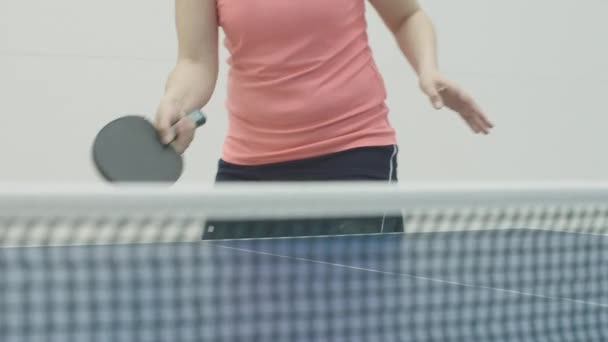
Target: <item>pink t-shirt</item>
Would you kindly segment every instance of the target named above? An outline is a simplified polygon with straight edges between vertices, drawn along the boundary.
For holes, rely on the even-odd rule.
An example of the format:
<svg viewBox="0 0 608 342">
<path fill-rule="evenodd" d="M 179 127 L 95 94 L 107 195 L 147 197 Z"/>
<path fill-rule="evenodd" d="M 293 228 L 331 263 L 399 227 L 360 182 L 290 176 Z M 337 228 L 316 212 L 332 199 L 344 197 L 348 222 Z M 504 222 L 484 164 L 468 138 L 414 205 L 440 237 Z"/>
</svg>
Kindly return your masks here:
<svg viewBox="0 0 608 342">
<path fill-rule="evenodd" d="M 227 106 L 229 123 L 222 153 L 223 160 L 234 164 L 252 165 L 306 158 L 363 146 L 395 145 L 395 133 L 388 120 L 388 110 L 385 104 L 386 92 L 384 82 L 376 66 L 368 42 L 364 0 L 217 0 L 219 22 L 225 34 L 225 45 L 230 54 L 229 65 Z"/>
</svg>

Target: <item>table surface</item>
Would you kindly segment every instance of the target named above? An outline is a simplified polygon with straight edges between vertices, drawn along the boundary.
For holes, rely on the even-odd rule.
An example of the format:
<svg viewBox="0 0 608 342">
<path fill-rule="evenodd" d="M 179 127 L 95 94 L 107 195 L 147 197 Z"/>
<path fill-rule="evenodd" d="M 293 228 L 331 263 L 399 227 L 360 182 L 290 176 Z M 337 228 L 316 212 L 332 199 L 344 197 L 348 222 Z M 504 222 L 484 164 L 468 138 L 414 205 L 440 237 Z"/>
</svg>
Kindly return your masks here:
<svg viewBox="0 0 608 342">
<path fill-rule="evenodd" d="M 122 245 L 0 248 L 0 270 L 5 280 L 0 299 L 0 340 L 8 342 L 62 341 L 243 341 L 507 341 L 608 341 L 608 236 L 519 229 L 513 230 L 370 235 Z"/>
</svg>

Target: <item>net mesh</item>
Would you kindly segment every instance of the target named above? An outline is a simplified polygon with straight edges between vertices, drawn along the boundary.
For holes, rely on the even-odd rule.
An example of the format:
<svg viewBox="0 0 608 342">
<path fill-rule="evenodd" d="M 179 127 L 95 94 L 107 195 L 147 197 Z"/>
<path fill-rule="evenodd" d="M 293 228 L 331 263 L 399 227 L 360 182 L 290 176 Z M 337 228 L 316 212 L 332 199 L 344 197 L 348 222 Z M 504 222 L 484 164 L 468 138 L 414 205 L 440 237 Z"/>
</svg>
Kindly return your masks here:
<svg viewBox="0 0 608 342">
<path fill-rule="evenodd" d="M 213 187 L 187 186 L 168 189 L 151 185 L 120 188 L 97 188 L 78 186 L 4 186 L 0 192 L 0 342 L 118 341 L 475 341 L 608 341 L 608 187 L 598 184 L 389 186 L 373 184 L 241 184 Z"/>
</svg>

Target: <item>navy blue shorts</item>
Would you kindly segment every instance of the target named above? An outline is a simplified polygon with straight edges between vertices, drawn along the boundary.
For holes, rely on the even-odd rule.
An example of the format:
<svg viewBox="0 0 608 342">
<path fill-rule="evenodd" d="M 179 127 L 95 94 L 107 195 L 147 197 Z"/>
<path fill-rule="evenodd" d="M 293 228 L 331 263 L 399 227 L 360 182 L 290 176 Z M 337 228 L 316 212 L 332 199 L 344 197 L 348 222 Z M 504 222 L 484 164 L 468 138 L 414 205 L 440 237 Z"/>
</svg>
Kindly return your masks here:
<svg viewBox="0 0 608 342">
<path fill-rule="evenodd" d="M 367 181 L 398 182 L 397 170 L 398 146 L 376 146 L 356 148 L 317 157 L 277 163 L 250 166 L 238 165 L 219 160 L 215 182 L 224 182 L 237 181 L 241 182 L 254 181 L 272 182 L 279 181 L 294 182 L 319 181 Z M 401 217 L 381 216 L 365 218 L 299 219 L 280 220 L 214 221 L 207 222 L 203 236 L 204 239 L 225 239 L 271 237 L 308 236 L 401 232 L 403 228 Z"/>
</svg>

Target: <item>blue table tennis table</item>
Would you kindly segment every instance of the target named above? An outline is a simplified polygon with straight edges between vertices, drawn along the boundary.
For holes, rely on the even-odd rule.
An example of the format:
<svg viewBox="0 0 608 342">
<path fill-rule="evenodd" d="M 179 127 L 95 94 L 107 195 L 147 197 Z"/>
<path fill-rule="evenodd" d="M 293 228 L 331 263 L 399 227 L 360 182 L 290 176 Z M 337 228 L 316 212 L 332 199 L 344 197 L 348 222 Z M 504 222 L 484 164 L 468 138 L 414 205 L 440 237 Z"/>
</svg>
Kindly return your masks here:
<svg viewBox="0 0 608 342">
<path fill-rule="evenodd" d="M 608 236 L 536 230 L 513 230 L 360 235 L 344 236 L 185 242 L 181 243 L 124 244 L 15 248 L 0 248 L 0 342 L 29 342 L 238 341 L 467 341 L 608 341 Z"/>
</svg>

